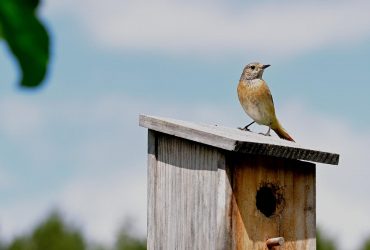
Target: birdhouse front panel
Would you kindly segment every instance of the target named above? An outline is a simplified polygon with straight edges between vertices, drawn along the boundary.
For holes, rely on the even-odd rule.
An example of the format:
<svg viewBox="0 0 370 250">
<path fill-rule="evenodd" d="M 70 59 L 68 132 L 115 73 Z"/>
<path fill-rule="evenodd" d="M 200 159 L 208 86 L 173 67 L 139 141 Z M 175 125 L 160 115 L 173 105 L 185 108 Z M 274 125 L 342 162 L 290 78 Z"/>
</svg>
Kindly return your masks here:
<svg viewBox="0 0 370 250">
<path fill-rule="evenodd" d="M 316 249 L 315 190 L 315 164 L 294 160 L 290 160 L 272 157 L 250 155 L 233 153 L 229 153 L 226 158 L 227 172 L 232 191 L 232 199 L 230 208 L 232 217 L 230 232 L 232 245 L 229 249 L 266 249 L 266 240 L 276 237 L 284 237 L 285 241 L 284 245 L 275 249 Z"/>
</svg>

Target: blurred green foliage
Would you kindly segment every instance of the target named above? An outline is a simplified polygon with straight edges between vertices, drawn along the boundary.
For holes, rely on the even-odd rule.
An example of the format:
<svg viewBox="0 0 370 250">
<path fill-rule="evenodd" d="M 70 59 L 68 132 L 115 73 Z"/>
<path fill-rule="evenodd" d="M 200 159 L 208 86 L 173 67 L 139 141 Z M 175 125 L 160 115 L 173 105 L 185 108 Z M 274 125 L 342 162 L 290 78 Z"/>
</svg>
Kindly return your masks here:
<svg viewBox="0 0 370 250">
<path fill-rule="evenodd" d="M 39 19 L 36 14 L 39 4 L 39 0 L 0 0 L 0 38 L 5 40 L 10 50 L 15 57 L 19 65 L 22 72 L 20 83 L 22 87 L 34 87 L 39 86 L 44 79 L 47 71 L 49 59 L 49 36 L 44 26 Z"/>
<path fill-rule="evenodd" d="M 316 240 L 317 250 L 336 250 L 337 248 L 333 240 L 329 238 L 319 229 L 317 229 Z"/>
<path fill-rule="evenodd" d="M 370 250 L 370 237 L 368 237 L 367 240 L 366 239 L 361 249 L 362 250 Z"/>
<path fill-rule="evenodd" d="M 57 212 L 53 212 L 30 233 L 14 238 L 8 245 L 0 241 L 0 250 L 146 250 L 146 239 L 136 236 L 133 232 L 132 228 L 133 220 L 127 220 L 117 235 L 116 240 L 114 245 L 110 247 L 87 242 L 83 236 L 79 229 L 66 223 L 61 216 Z M 317 250 L 336 250 L 338 247 L 333 240 L 319 229 L 318 228 L 316 238 L 317 246 Z M 370 236 L 363 244 L 360 250 L 370 250 Z"/>
<path fill-rule="evenodd" d="M 93 243 L 88 244 L 79 230 L 75 227 L 66 224 L 58 213 L 54 212 L 49 217 L 37 226 L 31 233 L 17 237 L 7 245 L 1 242 L 0 243 L 0 250 L 146 250 L 146 240 L 143 238 L 139 238 L 132 233 L 129 228 L 125 227 L 120 231 L 116 240 L 116 244 L 112 247 L 100 246 L 92 244 Z"/>
<path fill-rule="evenodd" d="M 76 229 L 66 225 L 61 218 L 57 213 L 54 213 L 49 216 L 47 220 L 39 225 L 30 235 L 23 236 L 15 238 L 8 248 L 10 250 L 46 250 L 44 249 L 53 250 L 67 250 L 65 249 L 75 250 L 86 249 L 86 244 L 80 232 Z"/>
<path fill-rule="evenodd" d="M 114 250 L 146 250 L 146 241 L 145 239 L 141 239 L 136 236 L 132 234 L 132 232 L 129 227 L 123 227 L 120 231 L 117 238 Z"/>
</svg>

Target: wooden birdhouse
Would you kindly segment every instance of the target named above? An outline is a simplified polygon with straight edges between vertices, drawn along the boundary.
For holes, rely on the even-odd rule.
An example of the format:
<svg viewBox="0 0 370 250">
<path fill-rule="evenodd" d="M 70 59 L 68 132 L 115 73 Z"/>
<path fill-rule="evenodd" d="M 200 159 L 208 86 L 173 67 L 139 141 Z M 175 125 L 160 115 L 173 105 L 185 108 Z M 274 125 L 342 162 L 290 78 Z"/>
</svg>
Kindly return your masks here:
<svg viewBox="0 0 370 250">
<path fill-rule="evenodd" d="M 176 120 L 140 115 L 140 125 L 148 129 L 148 250 L 198 249 L 203 250 L 226 249 L 316 249 L 316 207 L 315 166 L 314 162 L 338 165 L 339 155 L 305 148 L 292 142 L 231 128 L 214 125 L 199 124 Z"/>
</svg>

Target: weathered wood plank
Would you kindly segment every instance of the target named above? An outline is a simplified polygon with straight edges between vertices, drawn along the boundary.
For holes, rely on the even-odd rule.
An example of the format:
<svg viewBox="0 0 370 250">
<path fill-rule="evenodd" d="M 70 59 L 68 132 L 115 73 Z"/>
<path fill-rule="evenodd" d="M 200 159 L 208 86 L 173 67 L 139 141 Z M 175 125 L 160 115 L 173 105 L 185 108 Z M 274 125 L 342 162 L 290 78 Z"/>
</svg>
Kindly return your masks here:
<svg viewBox="0 0 370 250">
<path fill-rule="evenodd" d="M 226 169 L 226 165 L 225 158 L 224 156 L 222 164 L 220 164 L 218 171 L 218 180 L 217 199 L 217 230 L 218 234 L 217 237 L 217 246 L 216 250 L 230 250 L 231 240 L 232 240 L 230 236 L 231 228 L 231 223 L 232 219 L 230 211 L 231 211 L 232 188 Z"/>
<path fill-rule="evenodd" d="M 157 203 L 154 186 L 155 188 L 157 185 L 156 181 L 157 181 L 157 152 L 156 146 L 157 148 L 157 143 L 156 132 L 152 131 L 153 130 L 148 130 L 148 163 L 147 176 L 148 180 L 147 193 L 148 198 L 147 199 L 148 203 L 147 204 L 147 219 L 148 217 L 147 224 L 147 249 L 155 249 L 155 240 L 158 236 L 157 231 L 155 230 L 157 219 L 155 216 L 155 211 L 153 208 L 157 207 L 156 203 Z"/>
<path fill-rule="evenodd" d="M 217 242 L 218 232 L 217 219 L 218 197 L 217 193 L 219 182 L 219 168 L 224 168 L 225 162 L 224 156 L 219 149 L 201 144 L 197 144 L 172 136 L 155 132 L 149 132 L 150 145 L 156 145 L 156 150 L 152 150 L 149 145 L 148 188 L 148 249 L 170 250 L 175 249 L 218 249 Z M 226 219 L 222 216 L 221 220 Z"/>
<path fill-rule="evenodd" d="M 224 127 L 215 125 L 210 125 L 199 123 L 194 123 L 172 119 L 144 115 L 140 115 L 139 120 L 140 126 L 171 135 L 209 145 L 225 150 L 258 155 L 272 156 L 281 158 L 305 160 L 315 162 L 337 165 L 339 161 L 339 156 L 338 154 L 305 148 L 296 143 L 277 138 L 269 137 L 233 128 Z"/>
</svg>

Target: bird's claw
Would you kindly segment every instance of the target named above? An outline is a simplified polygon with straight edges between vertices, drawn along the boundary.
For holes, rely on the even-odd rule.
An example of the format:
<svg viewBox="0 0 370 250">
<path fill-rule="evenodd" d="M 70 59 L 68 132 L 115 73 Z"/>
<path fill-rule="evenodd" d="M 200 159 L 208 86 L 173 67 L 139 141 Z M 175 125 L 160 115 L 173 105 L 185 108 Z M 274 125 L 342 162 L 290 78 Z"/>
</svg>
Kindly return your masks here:
<svg viewBox="0 0 370 250">
<path fill-rule="evenodd" d="M 245 127 L 244 128 L 238 127 L 239 130 L 245 131 L 249 131 L 250 133 L 251 130 L 249 128 Z"/>
<path fill-rule="evenodd" d="M 265 136 L 271 136 L 271 134 L 269 133 L 258 133 Z"/>
</svg>

